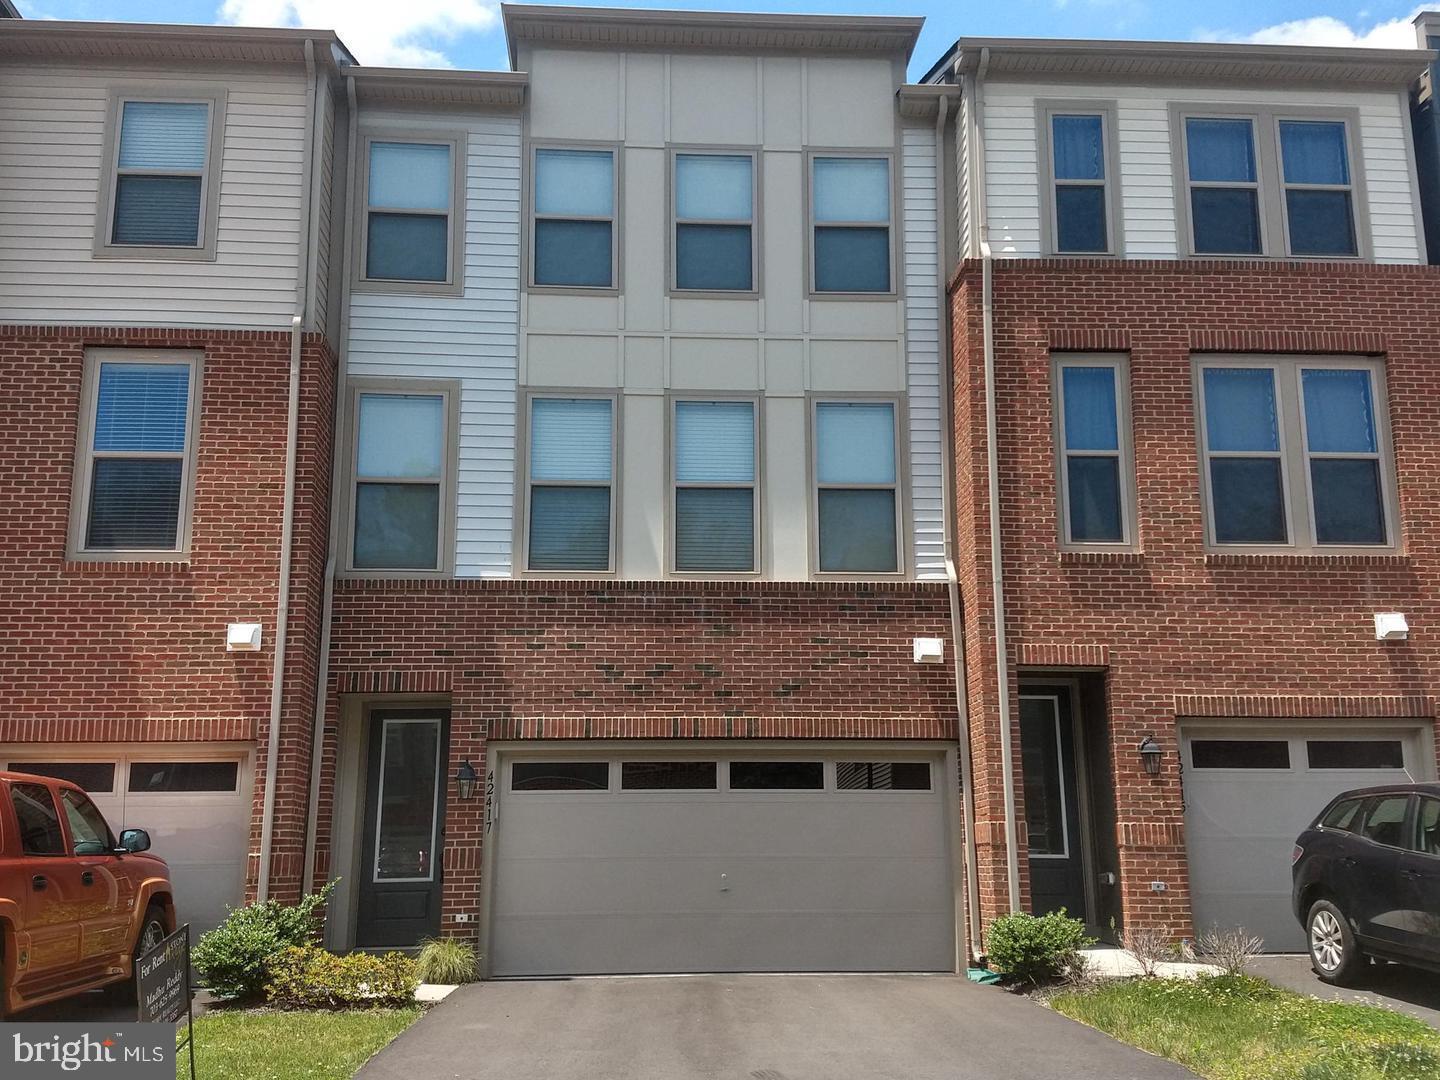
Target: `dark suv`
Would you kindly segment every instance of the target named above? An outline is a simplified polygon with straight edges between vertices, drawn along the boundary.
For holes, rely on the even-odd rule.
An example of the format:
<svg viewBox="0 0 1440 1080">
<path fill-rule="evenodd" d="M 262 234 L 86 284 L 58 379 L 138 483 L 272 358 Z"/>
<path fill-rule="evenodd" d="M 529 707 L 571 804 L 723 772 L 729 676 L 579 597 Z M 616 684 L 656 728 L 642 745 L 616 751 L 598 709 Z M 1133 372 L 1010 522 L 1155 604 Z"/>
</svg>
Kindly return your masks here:
<svg viewBox="0 0 1440 1080">
<path fill-rule="evenodd" d="M 1292 859 L 1293 909 L 1306 930 L 1314 972 L 1327 983 L 1344 984 L 1373 957 L 1440 972 L 1440 783 L 1377 786 L 1347 792 L 1335 798 L 1297 840 Z"/>
</svg>

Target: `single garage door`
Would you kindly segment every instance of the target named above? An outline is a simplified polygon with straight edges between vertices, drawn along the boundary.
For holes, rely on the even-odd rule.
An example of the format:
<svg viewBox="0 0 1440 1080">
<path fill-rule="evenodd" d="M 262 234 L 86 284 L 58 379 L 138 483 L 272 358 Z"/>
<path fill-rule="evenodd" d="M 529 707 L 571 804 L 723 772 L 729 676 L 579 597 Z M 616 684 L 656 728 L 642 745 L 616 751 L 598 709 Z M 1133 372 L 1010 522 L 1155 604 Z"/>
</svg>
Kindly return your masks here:
<svg viewBox="0 0 1440 1080">
<path fill-rule="evenodd" d="M 565 759 L 502 755 L 495 817 L 490 939 L 492 973 L 497 976 L 722 971 L 952 971 L 955 964 L 955 889 L 947 808 L 951 793 L 939 755 L 920 757 L 914 753 L 675 757 L 566 755 Z"/>
<path fill-rule="evenodd" d="M 195 748 L 191 745 L 128 744 L 98 748 L 57 745 L 11 750 L 3 759 L 8 770 L 34 772 L 70 780 L 86 790 L 117 835 L 125 828 L 142 827 L 150 833 L 153 851 L 168 862 L 179 921 L 191 923 L 192 938 L 222 922 L 228 908 L 242 902 L 251 808 L 251 761 L 246 748 Z"/>
<path fill-rule="evenodd" d="M 1267 951 L 1304 951 L 1305 935 L 1291 912 L 1291 858 L 1295 840 L 1333 796 L 1349 789 L 1429 776 L 1421 764 L 1418 730 L 1372 727 L 1352 722 L 1334 726 L 1225 728 L 1187 725 L 1182 730 L 1187 847 L 1195 929 L 1242 926 L 1264 938 Z"/>
</svg>

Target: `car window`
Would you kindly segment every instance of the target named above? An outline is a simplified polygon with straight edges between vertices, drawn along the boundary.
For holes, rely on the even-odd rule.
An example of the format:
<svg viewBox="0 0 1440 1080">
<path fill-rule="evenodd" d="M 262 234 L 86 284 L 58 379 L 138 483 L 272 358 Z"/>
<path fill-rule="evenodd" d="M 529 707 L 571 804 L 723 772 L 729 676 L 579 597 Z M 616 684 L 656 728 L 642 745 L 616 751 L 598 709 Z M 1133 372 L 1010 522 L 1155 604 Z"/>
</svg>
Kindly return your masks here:
<svg viewBox="0 0 1440 1080">
<path fill-rule="evenodd" d="M 1419 811 L 1417 819 L 1417 837 L 1416 850 L 1429 855 L 1440 855 L 1440 799 L 1422 797 L 1419 804 Z"/>
<path fill-rule="evenodd" d="M 1366 817 L 1363 835 L 1374 842 L 1389 846 L 1400 847 L 1403 843 L 1403 827 L 1409 800 L 1409 795 L 1396 795 L 1376 799 L 1371 804 Z"/>
<path fill-rule="evenodd" d="M 1358 812 L 1362 804 L 1362 799 L 1349 799 L 1340 801 L 1326 813 L 1321 822 L 1324 827 L 1353 832 L 1357 823 Z"/>
<path fill-rule="evenodd" d="M 91 801 L 82 794 L 66 789 L 61 789 L 61 801 L 65 811 L 73 844 L 73 853 L 77 855 L 93 855 L 104 854 L 114 851 L 115 845 L 104 817 Z"/>
<path fill-rule="evenodd" d="M 16 813 L 22 845 L 22 853 L 26 855 L 65 855 L 64 839 L 57 810 L 49 788 L 40 784 L 12 783 L 10 787 L 12 805 Z"/>
</svg>

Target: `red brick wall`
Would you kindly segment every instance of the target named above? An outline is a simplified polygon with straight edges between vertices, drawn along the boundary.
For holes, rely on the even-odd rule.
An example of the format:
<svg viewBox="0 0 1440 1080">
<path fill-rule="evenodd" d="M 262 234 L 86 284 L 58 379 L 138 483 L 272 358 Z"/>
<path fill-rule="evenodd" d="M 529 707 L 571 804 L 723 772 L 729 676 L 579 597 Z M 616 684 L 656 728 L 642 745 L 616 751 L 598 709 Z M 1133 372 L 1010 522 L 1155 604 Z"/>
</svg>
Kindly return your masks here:
<svg viewBox="0 0 1440 1080">
<path fill-rule="evenodd" d="M 317 844 L 322 855 L 317 878 L 328 874 L 329 794 L 333 781 L 340 694 L 430 693 L 451 700 L 451 773 L 465 757 L 483 774 L 490 739 L 715 738 L 956 738 L 951 647 L 943 665 L 916 665 L 911 651 L 914 636 L 950 638 L 945 587 L 932 584 L 485 581 L 405 582 L 347 580 L 337 586 L 331 660 L 332 697 L 327 719 L 326 794 Z M 484 800 L 460 802 L 449 784 L 446 827 L 444 921 L 446 932 L 468 932 L 452 915 L 477 911 Z"/>
<path fill-rule="evenodd" d="M 0 719 L 0 741 L 252 740 L 263 736 L 268 717 L 275 636 L 290 354 L 289 333 L 6 326 L 0 329 L 0 500 L 7 524 L 0 534 L 0 611 L 5 631 L 0 664 L 8 705 Z M 184 563 L 67 562 L 65 556 L 84 357 L 87 346 L 202 350 L 204 354 L 190 558 Z M 302 414 L 286 705 L 298 729 L 313 707 L 317 607 L 328 523 L 330 433 L 333 404 L 333 359 L 326 341 L 312 334 L 303 340 Z M 258 653 L 226 653 L 225 626 L 234 620 L 261 622 L 265 647 Z M 293 747 L 287 747 L 286 771 L 305 768 Z M 284 822 L 295 816 L 287 801 Z"/>
<path fill-rule="evenodd" d="M 1167 927 L 1178 936 L 1191 932 L 1176 717 L 1389 716 L 1433 718 L 1440 680 L 1440 431 L 1435 404 L 1440 400 L 1440 277 L 1433 268 L 1311 264 L 1018 260 L 997 262 L 993 284 L 1004 568 L 1012 694 L 1017 664 L 1099 666 L 1105 670 L 1111 742 L 1117 802 L 1122 903 L 1128 922 Z M 1204 546 L 1191 380 L 1192 356 L 1206 352 L 1373 353 L 1385 357 L 1403 536 L 1401 553 L 1363 557 L 1207 555 Z M 952 282 L 959 529 L 976 759 L 982 892 L 987 918 L 1005 907 L 992 597 L 990 593 L 980 264 L 967 263 Z M 1130 361 L 1141 551 L 1133 555 L 1076 555 L 1059 553 L 1050 389 L 1051 351 L 1127 351 Z M 1381 610 L 1405 611 L 1412 630 L 1408 643 L 1377 643 L 1370 615 Z M 1146 778 L 1134 749 L 1145 734 L 1154 734 L 1167 752 L 1159 781 Z M 1166 893 L 1149 892 L 1151 880 L 1166 881 Z"/>
</svg>

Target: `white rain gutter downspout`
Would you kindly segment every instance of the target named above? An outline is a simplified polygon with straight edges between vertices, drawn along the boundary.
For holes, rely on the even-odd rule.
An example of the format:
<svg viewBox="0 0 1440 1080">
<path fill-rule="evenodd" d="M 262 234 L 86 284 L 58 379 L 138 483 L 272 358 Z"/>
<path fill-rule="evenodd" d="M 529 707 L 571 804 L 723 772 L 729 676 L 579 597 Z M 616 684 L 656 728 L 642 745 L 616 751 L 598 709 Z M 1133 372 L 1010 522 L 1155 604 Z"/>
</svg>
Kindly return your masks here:
<svg viewBox="0 0 1440 1080">
<path fill-rule="evenodd" d="M 969 960 L 977 960 L 984 950 L 978 891 L 978 850 L 975 840 L 972 746 L 970 740 L 962 605 L 954 552 L 953 487 L 953 425 L 951 421 L 953 385 L 948 279 L 948 193 L 946 188 L 945 133 L 949 112 L 949 97 L 939 98 L 935 130 L 937 165 L 937 250 L 939 341 L 939 361 L 941 372 L 940 417 L 943 431 L 941 460 L 942 482 L 942 529 L 952 641 L 955 654 L 953 660 L 961 778 L 964 845 L 963 858 L 965 881 L 965 941 Z"/>
<path fill-rule="evenodd" d="M 311 185 L 317 75 L 313 40 L 304 40 L 307 83 L 306 96 L 306 141 L 302 167 L 302 205 L 299 225 L 295 313 L 292 318 L 291 331 L 285 469 L 275 639 L 258 872 L 257 899 L 262 902 L 269 898 L 272 861 L 276 792 L 287 639 L 290 578 L 292 556 L 302 345 L 310 257 L 309 226 L 311 211 Z"/>
<path fill-rule="evenodd" d="M 312 889 L 317 856 L 317 839 L 324 744 L 324 723 L 328 700 L 328 673 L 331 643 L 334 591 L 340 532 L 333 509 L 339 497 L 333 479 L 341 476 L 342 427 L 348 355 L 351 297 L 350 285 L 351 275 L 347 272 L 341 276 L 342 285 L 334 414 L 332 455 L 332 513 L 324 581 L 315 711 L 313 720 L 307 820 L 301 892 Z M 357 97 L 353 75 L 346 75 L 347 106 L 346 207 L 353 206 L 358 130 Z M 344 216 L 344 259 L 349 260 L 353 236 L 353 215 L 347 212 Z"/>
<path fill-rule="evenodd" d="M 999 491 L 999 465 L 995 362 L 993 332 L 993 256 L 989 240 L 988 213 L 985 181 L 984 82 L 990 59 L 990 50 L 984 47 L 975 77 L 975 97 L 977 164 L 981 195 L 978 205 L 982 269 L 982 329 L 984 360 L 987 454 L 987 481 L 997 677 L 997 702 L 999 714 L 1008 905 L 1011 911 L 1021 910 L 1013 749 L 1003 574 L 1003 561 Z"/>
</svg>

